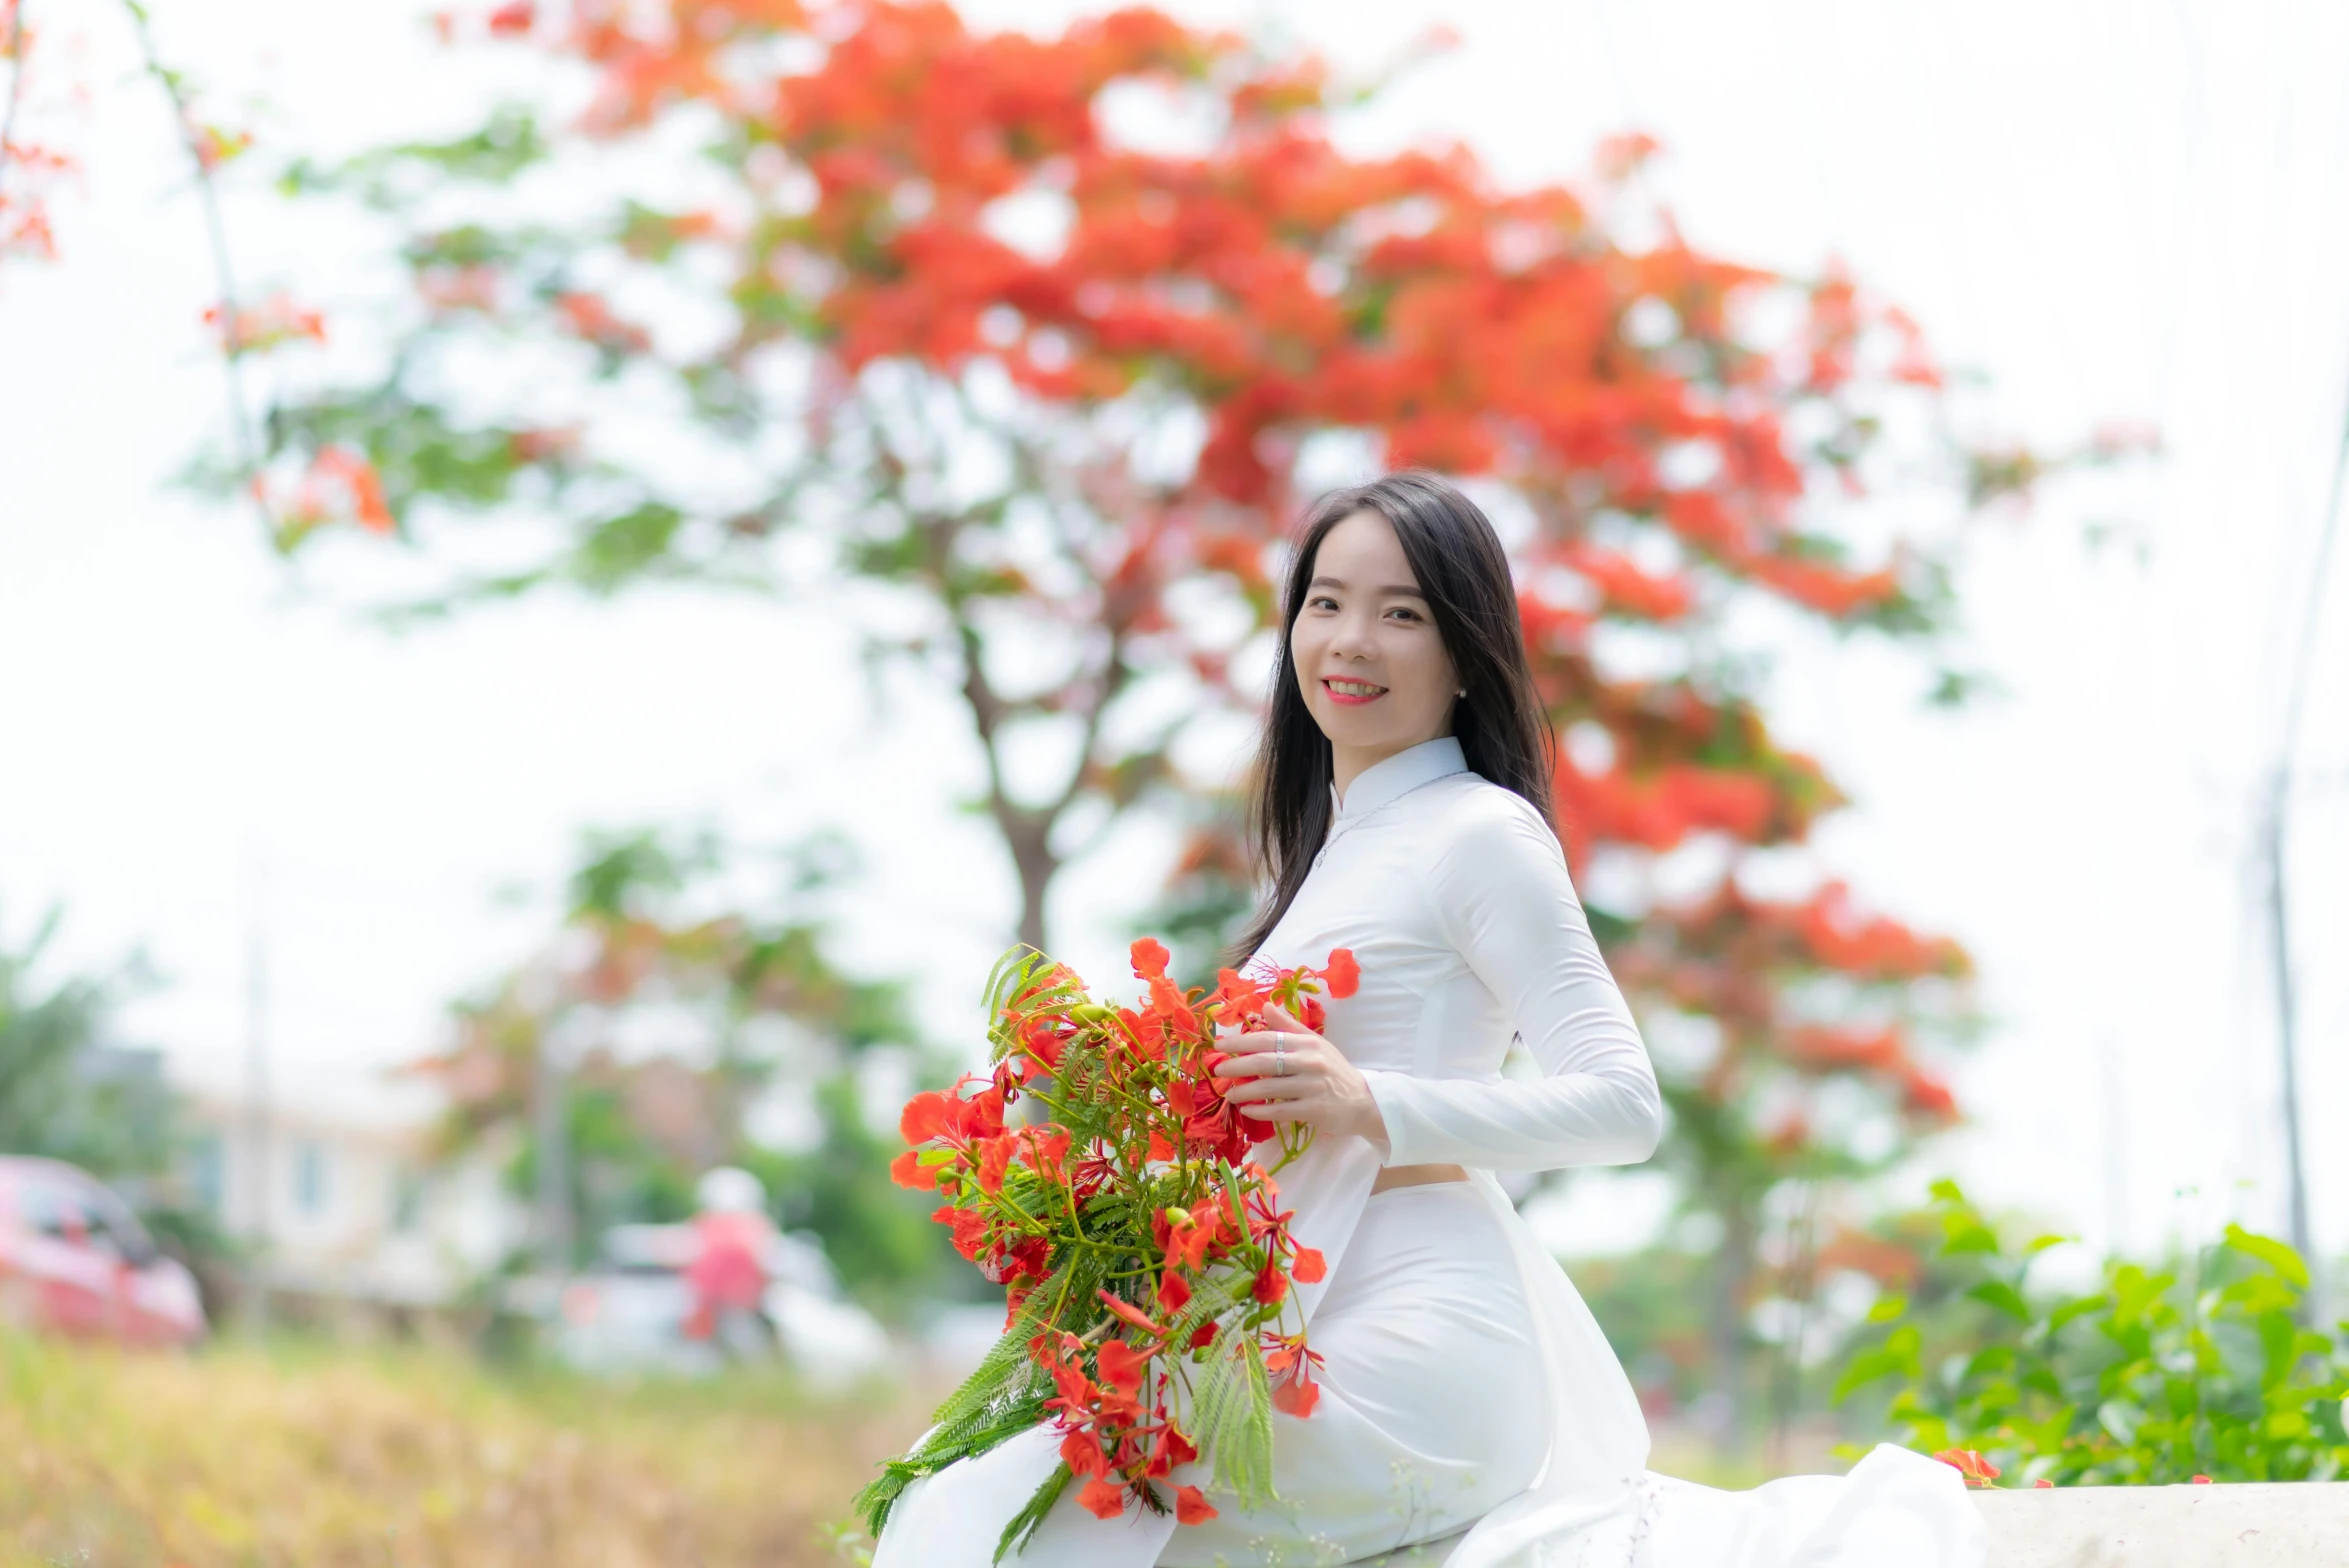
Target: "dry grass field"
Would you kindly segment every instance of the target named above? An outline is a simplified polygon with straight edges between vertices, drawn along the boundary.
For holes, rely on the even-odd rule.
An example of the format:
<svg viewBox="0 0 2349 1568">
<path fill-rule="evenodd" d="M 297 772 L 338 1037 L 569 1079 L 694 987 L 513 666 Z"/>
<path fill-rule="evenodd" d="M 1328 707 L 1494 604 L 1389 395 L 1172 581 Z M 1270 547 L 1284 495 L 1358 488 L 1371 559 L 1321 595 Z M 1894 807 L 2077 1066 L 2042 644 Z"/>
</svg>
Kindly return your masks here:
<svg viewBox="0 0 2349 1568">
<path fill-rule="evenodd" d="M 291 1568 L 553 1565 L 795 1565 L 841 1561 L 822 1527 L 848 1518 L 847 1500 L 878 1458 L 902 1446 L 922 1423 L 911 1398 L 811 1403 L 770 1377 L 614 1387 L 547 1373 L 492 1373 L 456 1356 L 422 1351 L 220 1346 L 190 1357 L 127 1355 L 17 1339 L 0 1341 L 0 1564 L 96 1568 Z"/>
</svg>

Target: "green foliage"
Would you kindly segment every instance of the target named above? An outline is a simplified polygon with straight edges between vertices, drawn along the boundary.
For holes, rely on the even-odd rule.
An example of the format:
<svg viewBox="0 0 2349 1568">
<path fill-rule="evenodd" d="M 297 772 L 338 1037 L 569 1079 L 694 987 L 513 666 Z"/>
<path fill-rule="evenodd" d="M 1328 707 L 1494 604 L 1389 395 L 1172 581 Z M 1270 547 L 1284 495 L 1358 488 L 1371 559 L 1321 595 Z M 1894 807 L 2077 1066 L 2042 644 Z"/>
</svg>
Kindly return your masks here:
<svg viewBox="0 0 2349 1568">
<path fill-rule="evenodd" d="M 920 1047 L 900 984 L 850 976 L 831 960 L 820 896 L 843 869 L 841 845 L 817 835 L 775 856 L 780 888 L 745 899 L 744 860 L 708 834 L 631 831 L 589 833 L 569 882 L 563 958 L 543 957 L 457 1009 L 458 1043 L 428 1064 L 452 1092 L 441 1142 L 450 1152 L 510 1137 L 516 1152 L 506 1172 L 516 1193 L 536 1191 L 538 1054 L 559 1030 L 578 1042 L 563 1072 L 563 1123 L 572 1235 L 583 1258 L 612 1224 L 679 1221 L 693 1214 L 695 1180 L 714 1163 L 738 1164 L 763 1180 L 780 1224 L 816 1234 L 848 1290 L 886 1316 L 935 1287 L 951 1254 L 923 1199 L 888 1179 L 894 1147 L 873 1130 L 859 1076 L 879 1049 L 911 1051 L 917 1078 L 946 1075 Z M 744 1107 L 779 1081 L 806 1095 L 819 1131 L 812 1148 L 771 1149 L 745 1134 Z M 702 1042 L 689 1056 L 636 1060 L 614 1044 L 639 1009 L 690 1019 Z"/>
<path fill-rule="evenodd" d="M 2034 1262 L 2064 1239 L 2043 1234 L 2016 1246 L 1955 1186 L 1945 1180 L 1933 1189 L 1943 1239 L 1935 1272 L 1940 1300 L 1922 1305 L 1896 1296 L 1878 1304 L 1870 1341 L 1847 1365 L 1835 1398 L 1888 1378 L 1893 1390 L 1889 1413 L 1902 1441 L 1920 1450 L 1978 1449 L 2017 1483 L 2172 1485 L 2200 1475 L 2222 1481 L 2330 1480 L 2349 1470 L 2343 1401 L 2349 1393 L 2349 1342 L 2300 1323 L 2308 1270 L 2290 1246 L 2230 1224 L 2221 1240 L 2161 1269 L 2107 1260 L 2096 1289 L 2078 1293 L 2037 1288 L 2031 1278 Z"/>
<path fill-rule="evenodd" d="M 912 1295 L 944 1295 L 951 1286 L 977 1283 L 966 1271 L 951 1267 L 952 1254 L 941 1228 L 931 1222 L 929 1197 L 895 1185 L 887 1175 L 897 1145 L 874 1133 L 854 1077 L 838 1073 L 817 1084 L 813 1093 L 823 1132 L 814 1148 L 793 1154 L 746 1147 L 736 1161 L 759 1176 L 776 1199 L 780 1223 L 819 1235 L 845 1287 L 887 1315 Z"/>
<path fill-rule="evenodd" d="M 1659 1245 L 1618 1256 L 1572 1260 L 1568 1267 L 1578 1293 L 1606 1331 L 1609 1342 L 1644 1399 L 1656 1394 L 1683 1405 L 1717 1386 L 1723 1371 L 1710 1363 L 1706 1338 L 1713 1267 L 1709 1254 Z"/>
<path fill-rule="evenodd" d="M 135 964 L 108 975 L 72 975 L 43 988 L 33 978 L 58 928 L 60 916 L 52 911 L 19 951 L 0 947 L 0 1153 L 39 1155 L 68 1161 L 106 1176 L 156 1176 L 166 1171 L 171 1151 L 169 1095 L 147 1054 L 107 1050 L 101 1039 L 110 1010 L 139 978 Z"/>
<path fill-rule="evenodd" d="M 410 142 L 373 151 L 335 168 L 324 168 L 304 160 L 295 162 L 280 180 L 286 195 L 350 191 L 378 210 L 398 210 L 431 186 L 435 178 L 503 185 L 547 158 L 550 148 L 532 109 L 510 104 L 499 107 L 484 126 L 466 135 L 442 142 Z"/>
</svg>

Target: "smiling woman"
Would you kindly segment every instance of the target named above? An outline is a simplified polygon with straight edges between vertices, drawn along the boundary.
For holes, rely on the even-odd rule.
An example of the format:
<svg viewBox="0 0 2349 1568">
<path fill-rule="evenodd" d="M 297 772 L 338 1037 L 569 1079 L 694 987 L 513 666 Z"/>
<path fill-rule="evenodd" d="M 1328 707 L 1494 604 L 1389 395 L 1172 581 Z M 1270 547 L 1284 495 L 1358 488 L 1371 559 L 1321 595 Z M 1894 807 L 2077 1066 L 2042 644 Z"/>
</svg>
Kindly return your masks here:
<svg viewBox="0 0 2349 1568">
<path fill-rule="evenodd" d="M 1470 770 L 1524 798 L 1546 821 L 1550 810 L 1555 737 L 1527 667 L 1509 562 L 1487 519 L 1455 487 L 1433 475 L 1405 472 L 1324 496 L 1304 521 L 1287 589 L 1291 620 L 1275 677 L 1257 767 L 1261 784 L 1252 826 L 1257 853 L 1274 881 L 1272 896 L 1234 948 L 1240 957 L 1254 952 L 1293 902 L 1354 778 L 1372 765 L 1431 740 L 1456 735 Z"/>
<path fill-rule="evenodd" d="M 1306 596 L 1290 634 L 1291 657 L 1307 708 L 1332 747 L 1334 784 L 1341 798 L 1356 775 L 1385 756 L 1451 732 L 1451 708 L 1464 693 L 1394 527 L 1378 511 L 1355 510 L 1331 527 L 1320 542 Z"/>
<path fill-rule="evenodd" d="M 1553 738 L 1532 688 L 1508 562 L 1488 520 L 1464 494 L 1432 475 L 1404 473 L 1327 497 L 1309 517 L 1285 587 L 1286 634 L 1260 761 L 1256 829 L 1274 889 L 1235 963 L 1256 972 L 1294 968 L 1342 948 L 1356 958 L 1355 986 L 1311 1023 L 1269 1007 L 1213 1068 L 1242 1115 L 1315 1132 L 1278 1178 L 1294 1237 L 1324 1265 L 1290 1292 L 1319 1364 L 1311 1405 L 1272 1412 L 1268 1487 L 1246 1493 L 1196 1463 L 1172 1462 L 1166 1499 L 1104 1514 L 1063 1496 L 1015 1553 L 1028 1568 L 1197 1568 L 1291 1560 L 1516 1568 L 1571 1561 L 1635 1568 L 1776 1568 L 1829 1562 L 1883 1568 L 1980 1568 L 1983 1534 L 1955 1470 L 1902 1450 L 1879 1448 L 1844 1478 L 1791 1478 L 1749 1493 L 1716 1492 L 1648 1472 L 1648 1429 L 1619 1360 L 1571 1282 L 1519 1218 L 1493 1172 L 1641 1163 L 1654 1153 L 1664 1102 L 1636 1023 L 1598 948 L 1549 815 Z M 924 1476 L 899 1495 L 877 1548 L 876 1568 L 979 1568 L 1061 1462 L 1050 1432 L 1035 1428 Z M 1500 1064 L 1519 1040 L 1539 1076 L 1504 1079 Z"/>
</svg>

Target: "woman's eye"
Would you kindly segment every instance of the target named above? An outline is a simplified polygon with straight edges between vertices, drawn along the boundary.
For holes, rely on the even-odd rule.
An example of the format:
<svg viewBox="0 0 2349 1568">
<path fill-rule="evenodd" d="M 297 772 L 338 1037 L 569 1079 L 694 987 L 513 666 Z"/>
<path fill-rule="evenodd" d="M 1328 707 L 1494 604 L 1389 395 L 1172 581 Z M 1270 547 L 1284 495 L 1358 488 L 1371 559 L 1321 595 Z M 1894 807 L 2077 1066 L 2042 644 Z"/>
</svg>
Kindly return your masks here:
<svg viewBox="0 0 2349 1568">
<path fill-rule="evenodd" d="M 1403 607 L 1395 607 L 1387 611 L 1389 615 L 1409 621 L 1416 621 L 1420 619 L 1419 615 L 1413 610 Z"/>
<path fill-rule="evenodd" d="M 1326 596 L 1318 596 L 1308 600 L 1308 607 L 1315 609 L 1328 609 L 1335 610 L 1337 606 L 1334 600 Z"/>
</svg>

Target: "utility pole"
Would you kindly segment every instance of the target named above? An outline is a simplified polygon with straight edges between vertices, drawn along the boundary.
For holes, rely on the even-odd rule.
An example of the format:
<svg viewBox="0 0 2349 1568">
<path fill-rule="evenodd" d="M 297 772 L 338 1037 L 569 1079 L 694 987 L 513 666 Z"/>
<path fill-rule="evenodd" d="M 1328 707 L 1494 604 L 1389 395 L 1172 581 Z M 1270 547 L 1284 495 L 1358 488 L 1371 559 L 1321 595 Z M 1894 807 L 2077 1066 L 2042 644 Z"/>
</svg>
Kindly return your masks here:
<svg viewBox="0 0 2349 1568">
<path fill-rule="evenodd" d="M 2290 905 L 2286 861 L 2292 769 L 2312 678 L 2333 550 L 2338 535 L 2345 479 L 2349 479 L 2349 405 L 2344 406 L 2341 438 L 2308 582 L 2308 599 L 2300 621 L 2300 642 L 2287 672 L 2285 706 L 2262 814 L 2261 850 L 2265 865 L 2266 908 L 2278 1029 L 2292 1244 L 2308 1265 L 2312 1284 L 2303 1305 L 2305 1319 L 2313 1323 L 2325 1320 L 2325 1261 L 2315 1254 L 2302 1143 L 2299 1091 L 2297 991 L 2290 934 Z"/>
<path fill-rule="evenodd" d="M 253 1258 L 248 1275 L 253 1327 L 266 1333 L 271 1313 L 272 1170 L 271 1081 L 268 1032 L 267 873 L 262 854 L 257 848 L 251 853 L 252 905 L 247 954 L 247 1139 L 251 1157 L 251 1183 Z"/>
<path fill-rule="evenodd" d="M 559 1057 L 560 1020 L 541 1031 L 536 1043 L 533 1090 L 534 1194 L 536 1245 L 541 1271 L 558 1278 L 570 1271 L 573 1244 L 569 1188 L 566 1089 Z"/>
<path fill-rule="evenodd" d="M 2322 1273 L 2322 1261 L 2314 1254 L 2308 1207 L 2298 1079 L 2297 991 L 2291 953 L 2285 847 L 2286 804 L 2289 787 L 2289 768 L 2286 762 L 2271 772 L 2261 826 L 2261 848 L 2266 864 L 2265 886 L 2280 1055 L 2282 1107 L 2289 1178 L 2289 1223 L 2292 1244 L 2311 1268 L 2313 1302 L 2322 1286 L 2314 1283 Z"/>
</svg>

